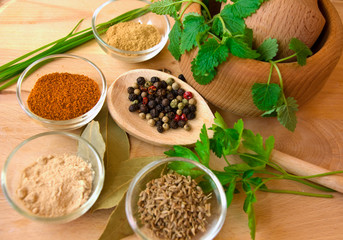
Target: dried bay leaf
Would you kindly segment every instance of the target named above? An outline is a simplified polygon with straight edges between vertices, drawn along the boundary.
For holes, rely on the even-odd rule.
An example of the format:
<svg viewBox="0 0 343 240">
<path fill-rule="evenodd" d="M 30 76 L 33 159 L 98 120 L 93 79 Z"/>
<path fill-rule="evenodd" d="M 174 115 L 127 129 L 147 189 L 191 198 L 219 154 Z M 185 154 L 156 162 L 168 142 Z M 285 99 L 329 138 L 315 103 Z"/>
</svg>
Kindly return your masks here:
<svg viewBox="0 0 343 240">
<path fill-rule="evenodd" d="M 110 216 L 108 222 L 104 231 L 100 237 L 99 240 L 115 240 L 123 238 L 129 235 L 133 234 L 133 232 L 127 220 L 125 212 L 125 195 L 123 195 L 117 206 Z"/>
<path fill-rule="evenodd" d="M 106 170 L 105 184 L 102 192 L 96 203 L 93 205 L 92 210 L 95 211 L 101 209 L 105 209 L 113 207 L 117 205 L 122 197 L 125 193 L 133 177 L 146 165 L 156 160 L 163 158 L 163 156 L 154 156 L 150 157 L 134 158 L 122 161 L 116 161 L 116 164 L 111 164 L 108 161 L 108 167 Z"/>
<path fill-rule="evenodd" d="M 94 120 L 99 122 L 100 128 L 100 132 L 106 144 L 107 142 L 107 129 L 109 114 L 107 104 L 106 100 L 101 110 L 95 118 Z M 106 153 L 103 159 L 105 168 L 106 168 L 107 164 L 107 159 L 106 155 L 107 155 Z"/>
</svg>

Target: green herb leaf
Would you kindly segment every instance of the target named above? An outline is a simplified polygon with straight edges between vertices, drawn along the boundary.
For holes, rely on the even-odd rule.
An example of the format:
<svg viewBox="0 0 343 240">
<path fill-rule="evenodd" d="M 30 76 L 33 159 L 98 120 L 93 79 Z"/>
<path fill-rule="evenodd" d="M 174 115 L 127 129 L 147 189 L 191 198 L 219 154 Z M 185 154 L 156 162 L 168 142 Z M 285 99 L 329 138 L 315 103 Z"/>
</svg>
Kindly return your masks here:
<svg viewBox="0 0 343 240">
<path fill-rule="evenodd" d="M 256 11 L 260 6 L 261 5 L 261 1 L 259 0 L 240 0 L 231 5 L 227 5 L 229 10 L 230 10 L 233 15 L 241 18 L 245 18 L 252 15 L 252 14 L 256 12 Z"/>
<path fill-rule="evenodd" d="M 221 37 L 223 33 L 223 27 L 221 22 L 218 16 L 215 16 L 211 27 L 211 31 L 216 34 L 216 35 Z"/>
<path fill-rule="evenodd" d="M 209 168 L 210 152 L 210 145 L 207 130 L 205 124 L 204 124 L 201 130 L 200 137 L 200 142 L 198 139 L 195 145 L 195 150 L 199 156 L 200 158 L 200 162 L 204 165 Z"/>
<path fill-rule="evenodd" d="M 218 65 L 225 61 L 228 56 L 229 52 L 228 48 L 226 46 L 219 43 L 215 40 L 215 39 L 211 38 L 202 45 L 201 46 L 197 56 L 196 57 L 195 61 L 192 61 L 192 68 L 198 74 L 205 74 L 205 73 L 213 71 Z"/>
<path fill-rule="evenodd" d="M 265 40 L 264 41 L 258 48 L 257 51 L 260 55 L 261 56 L 257 59 L 259 60 L 266 61 L 272 60 L 276 55 L 278 51 L 278 44 L 276 39 L 269 38 Z"/>
<path fill-rule="evenodd" d="M 220 182 L 223 186 L 233 181 L 233 179 L 239 176 L 239 174 L 237 173 L 228 172 L 224 172 L 212 170 L 213 172 L 216 176 Z"/>
<path fill-rule="evenodd" d="M 260 186 L 259 189 L 267 189 L 267 186 L 264 184 L 262 184 L 263 182 L 261 178 L 259 177 L 253 177 L 255 178 L 251 178 L 250 177 L 249 182 L 255 186 Z M 260 185 L 261 184 L 263 185 Z"/>
<path fill-rule="evenodd" d="M 250 169 L 244 172 L 242 177 L 244 178 L 242 179 L 246 179 L 251 178 L 254 173 L 254 170 L 252 169 Z"/>
<path fill-rule="evenodd" d="M 164 154 L 170 157 L 182 157 L 198 162 L 200 162 L 198 157 L 197 156 L 194 152 L 187 148 L 182 146 L 177 145 L 172 148 L 175 148 L 168 151 L 164 152 Z"/>
<path fill-rule="evenodd" d="M 231 204 L 234 196 L 234 192 L 236 187 L 236 178 L 233 178 L 229 185 L 229 186 L 226 192 L 227 206 L 228 208 Z"/>
<path fill-rule="evenodd" d="M 191 178 L 196 178 L 200 176 L 204 175 L 204 173 L 203 171 L 194 169 L 196 166 L 190 163 L 186 162 L 172 162 L 168 164 L 168 168 L 182 175 L 187 176 L 191 176 Z"/>
<path fill-rule="evenodd" d="M 150 4 L 150 8 L 151 12 L 161 15 L 169 15 L 175 18 L 177 15 L 178 8 L 179 10 L 181 6 L 181 2 L 175 2 L 172 0 L 159 0 L 161 1 L 157 1 Z"/>
<path fill-rule="evenodd" d="M 205 85 L 211 82 L 214 78 L 217 73 L 216 70 L 212 70 L 209 72 L 202 74 L 196 74 L 197 68 L 195 64 L 195 57 L 192 62 L 191 71 L 192 69 L 194 80 L 195 78 L 196 82 L 202 85 Z"/>
<path fill-rule="evenodd" d="M 234 55 L 241 58 L 247 58 L 254 59 L 259 57 L 260 55 L 260 54 L 256 52 L 257 51 L 252 49 L 248 46 L 249 45 L 242 40 L 237 38 L 229 38 L 227 42 L 230 52 Z"/>
<path fill-rule="evenodd" d="M 181 46 L 180 44 L 181 49 L 181 53 L 183 53 L 190 50 L 195 46 L 197 46 L 196 38 L 199 32 L 203 32 L 209 30 L 210 28 L 205 22 L 205 21 L 204 17 L 196 13 L 189 13 L 185 15 L 183 23 L 184 30 L 182 31 L 181 38 Z"/>
<path fill-rule="evenodd" d="M 245 200 L 243 209 L 248 215 L 248 224 L 250 231 L 251 238 L 254 240 L 255 238 L 256 228 L 256 224 L 254 208 L 253 204 L 256 202 L 256 198 L 254 193 L 250 192 L 247 192 L 247 196 Z"/>
<path fill-rule="evenodd" d="M 312 55 L 312 51 L 307 47 L 307 45 L 298 39 L 296 38 L 292 38 L 289 45 L 289 48 L 295 52 L 297 57 L 297 61 L 299 65 L 303 66 L 306 65 L 306 61 L 307 57 Z"/>
<path fill-rule="evenodd" d="M 228 127 L 225 121 L 221 115 L 220 116 L 219 112 L 215 112 L 215 116 L 214 121 L 215 124 L 223 129 L 227 129 Z M 216 126 L 214 124 L 213 128 L 214 130 Z"/>
<path fill-rule="evenodd" d="M 265 117 L 276 117 L 277 116 L 276 107 L 275 106 L 270 110 L 265 112 L 260 116 Z"/>
<path fill-rule="evenodd" d="M 298 105 L 296 101 L 293 97 L 288 97 L 286 102 L 284 102 L 284 104 L 278 107 L 277 106 L 276 112 L 277 110 L 277 118 L 279 122 L 289 130 L 293 132 L 295 130 L 297 122 L 296 115 L 296 111 L 298 111 Z"/>
<path fill-rule="evenodd" d="M 247 42 L 248 47 L 251 48 L 252 48 L 253 38 L 253 30 L 249 28 L 245 28 L 245 31 L 243 36 L 243 40 L 246 44 Z"/>
<path fill-rule="evenodd" d="M 274 83 L 269 84 L 261 83 L 255 83 L 252 88 L 253 101 L 256 107 L 259 109 L 264 111 L 271 110 L 276 103 L 277 103 L 281 93 L 281 89 L 279 85 Z"/>
<path fill-rule="evenodd" d="M 182 31 L 181 26 L 181 22 L 178 20 L 176 20 L 174 25 L 172 29 L 169 34 L 169 44 L 168 49 L 176 60 L 179 60 L 181 56 L 181 51 L 180 47 L 181 39 L 181 35 Z"/>
<path fill-rule="evenodd" d="M 221 16 L 225 24 L 225 27 L 229 30 L 231 34 L 235 35 L 236 34 L 243 34 L 245 33 L 245 29 L 246 27 L 244 19 L 236 16 L 234 15 L 233 14 L 229 8 L 230 8 L 230 5 L 226 5 L 222 11 L 220 12 L 220 16 Z"/>
</svg>

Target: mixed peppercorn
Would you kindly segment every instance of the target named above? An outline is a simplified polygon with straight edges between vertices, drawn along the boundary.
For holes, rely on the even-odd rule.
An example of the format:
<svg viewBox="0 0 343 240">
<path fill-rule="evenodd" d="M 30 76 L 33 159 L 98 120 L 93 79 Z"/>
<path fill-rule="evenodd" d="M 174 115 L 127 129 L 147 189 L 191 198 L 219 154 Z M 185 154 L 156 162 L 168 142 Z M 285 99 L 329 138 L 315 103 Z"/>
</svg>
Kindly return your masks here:
<svg viewBox="0 0 343 240">
<path fill-rule="evenodd" d="M 153 77 L 149 80 L 147 80 L 143 77 L 138 77 L 136 83 L 127 89 L 129 95 L 128 97 L 131 102 L 129 109 L 130 112 L 139 112 L 139 117 L 143 119 L 147 119 L 150 126 L 157 126 L 157 131 L 161 133 L 172 128 L 172 129 L 183 128 L 188 131 L 191 129 L 188 120 L 194 119 L 196 115 L 196 101 L 193 97 L 192 93 L 181 88 L 179 84 L 172 78 L 168 78 L 167 80 L 161 80 L 157 77 Z"/>
</svg>

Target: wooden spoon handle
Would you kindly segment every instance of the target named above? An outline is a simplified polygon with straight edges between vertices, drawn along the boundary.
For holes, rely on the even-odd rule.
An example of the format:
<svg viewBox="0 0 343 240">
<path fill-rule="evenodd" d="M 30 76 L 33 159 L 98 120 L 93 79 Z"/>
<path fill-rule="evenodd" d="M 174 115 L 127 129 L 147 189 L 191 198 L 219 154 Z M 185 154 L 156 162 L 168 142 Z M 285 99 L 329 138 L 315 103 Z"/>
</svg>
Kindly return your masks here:
<svg viewBox="0 0 343 240">
<path fill-rule="evenodd" d="M 297 158 L 281 152 L 276 150 L 274 150 L 271 155 L 272 162 L 276 163 L 282 167 L 288 172 L 292 173 L 299 176 L 304 176 L 315 175 L 325 173 L 330 171 L 324 168 L 315 165 Z M 309 180 L 319 184 L 337 191 L 343 193 L 343 177 L 336 175 L 331 175 L 329 176 L 314 178 L 309 179 Z"/>
</svg>

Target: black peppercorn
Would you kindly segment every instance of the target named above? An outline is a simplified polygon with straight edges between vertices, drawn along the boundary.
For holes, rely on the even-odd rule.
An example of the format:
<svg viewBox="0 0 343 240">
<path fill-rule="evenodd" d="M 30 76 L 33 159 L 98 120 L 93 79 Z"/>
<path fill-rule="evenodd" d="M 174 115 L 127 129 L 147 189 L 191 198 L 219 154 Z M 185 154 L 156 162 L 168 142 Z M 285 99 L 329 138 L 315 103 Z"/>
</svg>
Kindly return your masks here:
<svg viewBox="0 0 343 240">
<path fill-rule="evenodd" d="M 138 108 L 138 104 L 131 104 L 129 107 L 129 111 L 132 112 L 133 112 L 137 111 L 139 107 Z"/>
<path fill-rule="evenodd" d="M 163 111 L 163 109 L 162 105 L 157 105 L 155 109 L 157 109 L 155 110 L 159 112 Z"/>
<path fill-rule="evenodd" d="M 168 85 L 166 81 L 162 80 L 161 83 L 161 88 L 165 89 L 165 87 L 166 89 Z"/>
<path fill-rule="evenodd" d="M 133 101 L 137 99 L 137 95 L 132 93 L 128 95 L 130 96 L 128 97 L 130 101 Z"/>
<path fill-rule="evenodd" d="M 134 90 L 136 90 L 132 87 L 128 87 L 127 92 L 130 94 L 134 93 Z"/>
<path fill-rule="evenodd" d="M 174 129 L 176 129 L 180 126 L 178 126 L 178 122 L 174 120 L 173 119 L 170 123 L 170 127 Z"/>
<path fill-rule="evenodd" d="M 150 113 L 152 117 L 153 118 L 154 118 L 158 117 L 159 113 L 156 109 L 155 107 L 154 109 L 152 109 L 151 108 Z"/>
<path fill-rule="evenodd" d="M 175 113 L 173 112 L 168 112 L 167 115 L 169 119 L 174 119 L 175 117 Z"/>
<path fill-rule="evenodd" d="M 160 82 L 156 82 L 152 85 L 154 86 L 158 89 L 160 89 L 162 85 L 162 83 Z"/>
<path fill-rule="evenodd" d="M 162 101 L 162 105 L 165 106 L 169 106 L 170 102 L 167 98 L 164 98 Z"/>
<path fill-rule="evenodd" d="M 159 96 L 165 96 L 167 92 L 166 91 L 165 89 L 161 89 L 161 88 L 157 90 L 156 95 Z"/>
<path fill-rule="evenodd" d="M 154 100 L 150 100 L 148 103 L 148 107 L 151 109 L 153 109 L 156 105 L 156 101 Z"/>
<path fill-rule="evenodd" d="M 152 77 L 150 81 L 154 84 L 155 82 L 159 82 L 161 80 L 157 77 L 156 76 Z"/>
<path fill-rule="evenodd" d="M 189 108 L 188 107 L 184 107 L 182 111 L 183 113 L 187 115 L 188 114 L 191 112 Z"/>
<path fill-rule="evenodd" d="M 168 113 L 172 111 L 172 109 L 169 105 L 164 107 L 164 112 Z"/>
<path fill-rule="evenodd" d="M 181 121 L 178 121 L 178 126 L 182 128 L 183 128 L 186 123 L 187 122 L 183 120 L 179 120 Z"/>
<path fill-rule="evenodd" d="M 141 104 L 139 108 L 139 111 L 144 113 L 148 113 L 149 112 L 148 108 L 145 104 Z"/>
<path fill-rule="evenodd" d="M 196 113 L 192 112 L 186 115 L 188 120 L 191 120 L 195 118 L 195 114 Z"/>
<path fill-rule="evenodd" d="M 155 99 L 158 104 L 162 104 L 162 102 L 163 98 L 161 96 L 157 96 Z"/>
<path fill-rule="evenodd" d="M 164 123 L 160 120 L 158 120 L 157 122 L 156 120 L 156 124 L 157 128 L 158 126 L 162 126 L 163 124 Z"/>
<path fill-rule="evenodd" d="M 177 90 L 179 96 L 183 96 L 183 95 L 185 92 L 185 90 L 181 88 Z"/>
<path fill-rule="evenodd" d="M 143 101 L 143 97 L 141 95 L 137 96 L 137 98 L 138 102 L 142 102 Z"/>
<path fill-rule="evenodd" d="M 152 94 L 148 94 L 148 96 L 147 94 L 148 100 L 154 100 L 155 98 L 156 97 Z"/>
<path fill-rule="evenodd" d="M 144 77 L 138 77 L 137 80 L 137 84 L 141 86 L 143 86 L 145 84 L 145 80 Z"/>
<path fill-rule="evenodd" d="M 186 80 L 183 74 L 180 74 L 178 77 L 179 79 L 185 82 L 186 82 Z"/>
<path fill-rule="evenodd" d="M 168 93 L 166 97 L 169 101 L 173 100 L 174 99 L 174 95 L 172 93 Z"/>
<path fill-rule="evenodd" d="M 189 107 L 188 107 L 190 111 L 191 112 L 195 113 L 196 111 L 196 106 L 194 105 L 189 105 Z"/>
<path fill-rule="evenodd" d="M 178 91 L 173 89 L 171 92 L 174 96 L 174 97 L 178 96 Z"/>
<path fill-rule="evenodd" d="M 163 133 L 164 129 L 162 126 L 157 126 L 157 130 L 159 133 Z"/>
</svg>

